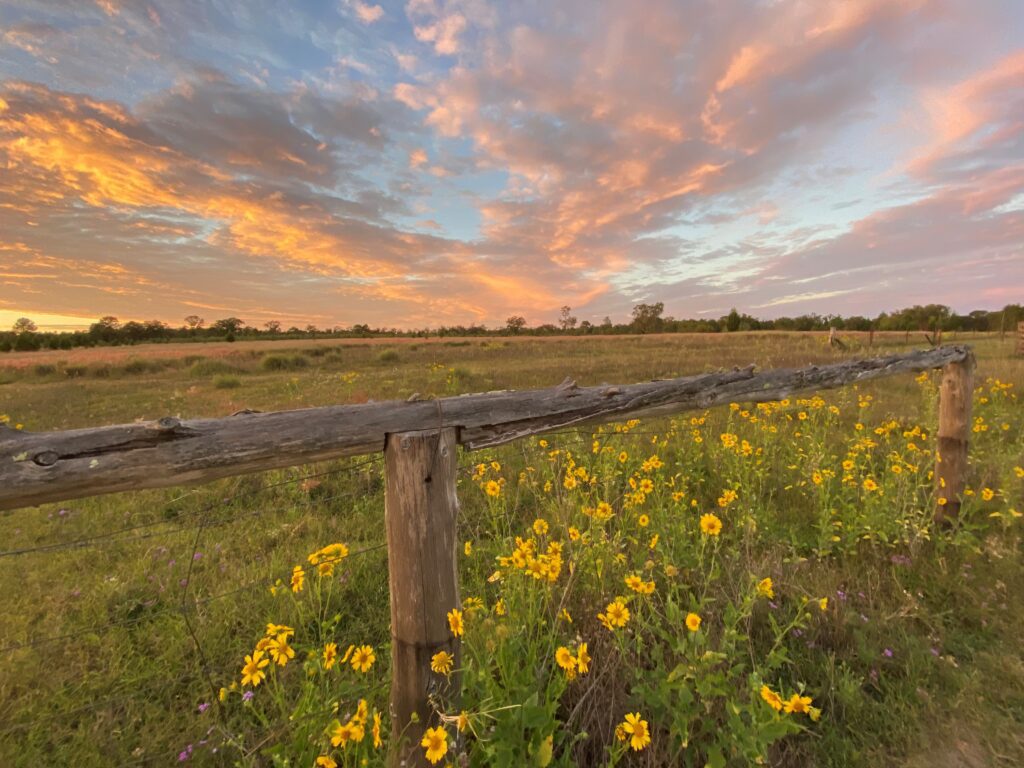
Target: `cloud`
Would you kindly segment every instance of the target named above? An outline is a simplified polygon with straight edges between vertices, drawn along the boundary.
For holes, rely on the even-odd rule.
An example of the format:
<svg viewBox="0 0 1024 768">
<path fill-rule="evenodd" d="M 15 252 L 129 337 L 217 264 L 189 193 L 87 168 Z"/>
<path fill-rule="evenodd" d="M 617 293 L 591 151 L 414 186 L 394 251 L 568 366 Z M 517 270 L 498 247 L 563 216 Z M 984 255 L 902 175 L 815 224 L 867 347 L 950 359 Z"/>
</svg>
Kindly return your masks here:
<svg viewBox="0 0 1024 768">
<path fill-rule="evenodd" d="M 384 9 L 379 5 L 375 5 L 362 2 L 359 0 L 354 0 L 352 6 L 357 16 L 362 23 L 367 24 L 372 24 L 380 20 L 384 15 Z"/>
</svg>

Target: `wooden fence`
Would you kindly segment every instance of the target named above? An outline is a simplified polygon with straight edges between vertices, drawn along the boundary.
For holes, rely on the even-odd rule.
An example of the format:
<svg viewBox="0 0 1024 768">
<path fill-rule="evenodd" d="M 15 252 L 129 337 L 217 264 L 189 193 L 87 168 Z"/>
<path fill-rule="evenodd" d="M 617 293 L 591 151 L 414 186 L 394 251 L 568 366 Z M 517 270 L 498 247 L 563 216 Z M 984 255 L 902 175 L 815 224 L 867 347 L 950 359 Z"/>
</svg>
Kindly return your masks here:
<svg viewBox="0 0 1024 768">
<path fill-rule="evenodd" d="M 1018 322 L 1017 333 L 1016 354 L 1019 356 L 1024 356 L 1024 321 Z"/>
<path fill-rule="evenodd" d="M 441 649 L 454 655 L 459 666 L 459 642 L 448 629 L 447 612 L 460 606 L 456 559 L 458 505 L 456 479 L 458 445 L 469 450 L 492 446 L 570 425 L 598 423 L 705 408 L 731 402 L 753 403 L 779 400 L 799 391 L 828 389 L 899 373 L 942 368 L 935 476 L 938 522 L 952 520 L 959 512 L 970 434 L 974 357 L 969 347 L 953 346 L 836 364 L 755 372 L 754 367 L 630 385 L 579 387 L 568 379 L 559 386 L 542 390 L 494 392 L 428 400 L 414 396 L 407 401 L 324 407 L 271 413 L 246 411 L 221 419 L 181 420 L 169 417 L 153 422 L 45 433 L 21 432 L 0 426 L 0 510 L 121 491 L 205 482 L 218 478 L 348 456 L 384 452 L 385 461 L 385 519 L 389 566 L 393 677 L 390 703 L 395 764 L 425 765 L 419 742 L 424 729 L 436 721 L 428 697 L 447 683 L 430 669 L 430 658 Z M 446 692 L 458 696 L 457 675 Z"/>
</svg>

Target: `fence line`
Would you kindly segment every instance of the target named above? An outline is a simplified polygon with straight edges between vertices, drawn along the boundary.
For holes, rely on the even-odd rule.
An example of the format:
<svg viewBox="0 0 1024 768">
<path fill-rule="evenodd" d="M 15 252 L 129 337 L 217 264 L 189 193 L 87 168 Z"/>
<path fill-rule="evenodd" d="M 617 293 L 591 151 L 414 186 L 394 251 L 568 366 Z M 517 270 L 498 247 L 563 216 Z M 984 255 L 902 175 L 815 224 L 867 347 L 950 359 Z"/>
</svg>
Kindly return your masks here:
<svg viewBox="0 0 1024 768">
<path fill-rule="evenodd" d="M 709 408 L 729 402 L 755 403 L 780 400 L 800 391 L 829 389 L 893 374 L 942 368 L 935 480 L 940 499 L 934 516 L 941 522 L 958 516 L 967 458 L 974 359 L 968 347 L 954 346 L 806 368 L 754 371 L 753 367 L 640 384 L 581 388 L 568 379 L 555 388 L 518 392 L 496 392 L 424 401 L 374 403 L 186 421 L 166 417 L 155 422 L 38 434 L 0 428 L 0 509 L 134 489 L 203 482 L 222 477 L 354 455 L 373 454 L 363 465 L 385 458 L 385 526 L 387 533 L 392 639 L 391 723 L 394 765 L 426 766 L 419 739 L 425 729 L 438 721 L 429 698 L 450 683 L 432 673 L 429 660 L 439 649 L 452 653 L 459 668 L 460 643 L 447 629 L 447 611 L 460 607 L 457 576 L 458 446 L 475 451 L 536 434 L 574 432 L 583 425 Z M 180 612 L 202 660 L 202 646 L 188 616 L 193 557 L 182 590 Z M 205 529 L 218 523 L 201 517 L 198 526 L 178 529 L 195 531 L 194 553 Z M 458 695 L 458 675 L 452 675 L 448 692 Z M 199 669 L 213 687 L 207 663 Z"/>
</svg>

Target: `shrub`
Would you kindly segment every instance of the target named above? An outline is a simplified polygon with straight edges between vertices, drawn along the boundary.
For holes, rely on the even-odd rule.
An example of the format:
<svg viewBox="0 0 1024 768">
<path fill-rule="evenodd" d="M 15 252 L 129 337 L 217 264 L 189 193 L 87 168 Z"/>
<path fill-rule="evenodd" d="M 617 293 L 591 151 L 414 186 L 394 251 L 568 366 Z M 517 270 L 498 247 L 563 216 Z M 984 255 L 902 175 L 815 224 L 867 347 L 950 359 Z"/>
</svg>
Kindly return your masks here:
<svg viewBox="0 0 1024 768">
<path fill-rule="evenodd" d="M 229 375 L 218 375 L 213 378 L 213 384 L 216 389 L 233 389 L 241 386 L 241 382 L 238 377 Z"/>
<path fill-rule="evenodd" d="M 382 363 L 388 363 L 397 362 L 400 358 L 400 357 L 396 350 L 388 349 L 378 353 L 377 360 Z"/>
<path fill-rule="evenodd" d="M 86 375 L 88 370 L 87 366 L 75 365 L 73 366 L 65 366 L 64 371 L 65 375 L 69 378 L 80 378 Z"/>
<path fill-rule="evenodd" d="M 308 359 L 302 355 L 298 354 L 291 355 L 275 354 L 271 354 L 262 359 L 261 366 L 264 370 L 271 371 L 293 370 L 303 368 L 309 365 Z"/>
<path fill-rule="evenodd" d="M 56 372 L 56 366 L 49 364 L 37 364 L 33 369 L 36 376 L 44 377 L 54 375 Z"/>
<path fill-rule="evenodd" d="M 236 369 L 221 360 L 213 360 L 201 358 L 190 367 L 190 374 L 195 377 L 207 377 L 219 374 L 235 373 Z"/>
</svg>

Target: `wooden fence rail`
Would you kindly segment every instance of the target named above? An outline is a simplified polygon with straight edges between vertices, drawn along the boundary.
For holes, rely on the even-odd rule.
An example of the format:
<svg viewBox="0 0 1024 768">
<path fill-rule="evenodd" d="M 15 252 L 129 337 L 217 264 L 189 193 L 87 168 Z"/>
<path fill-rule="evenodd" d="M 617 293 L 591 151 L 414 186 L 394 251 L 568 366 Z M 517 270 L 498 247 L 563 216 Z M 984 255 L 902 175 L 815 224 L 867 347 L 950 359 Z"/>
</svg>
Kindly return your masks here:
<svg viewBox="0 0 1024 768">
<path fill-rule="evenodd" d="M 447 627 L 447 612 L 460 606 L 456 562 L 458 504 L 455 473 L 457 445 L 473 450 L 568 426 L 701 409 L 729 402 L 753 403 L 779 400 L 801 391 L 829 389 L 897 373 L 943 368 L 935 475 L 938 521 L 946 521 L 958 515 L 967 459 L 974 358 L 968 346 L 951 346 L 827 365 L 760 371 L 748 368 L 631 385 L 580 387 L 570 380 L 550 389 L 485 393 L 439 399 L 324 407 L 272 413 L 245 412 L 221 419 L 180 420 L 169 416 L 153 422 L 45 433 L 24 432 L 0 426 L 0 510 L 121 491 L 205 482 L 218 478 L 348 456 L 384 452 L 386 476 L 385 505 L 392 622 L 392 669 L 391 712 L 394 765 L 426 765 L 419 742 L 425 728 L 437 722 L 429 702 L 431 694 L 458 695 L 458 676 L 448 679 L 430 671 L 430 656 L 442 649 L 459 659 L 459 643 Z"/>
</svg>

